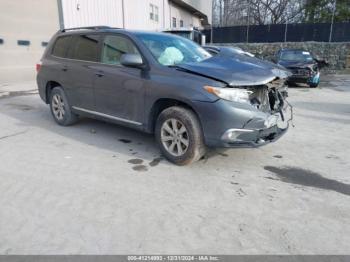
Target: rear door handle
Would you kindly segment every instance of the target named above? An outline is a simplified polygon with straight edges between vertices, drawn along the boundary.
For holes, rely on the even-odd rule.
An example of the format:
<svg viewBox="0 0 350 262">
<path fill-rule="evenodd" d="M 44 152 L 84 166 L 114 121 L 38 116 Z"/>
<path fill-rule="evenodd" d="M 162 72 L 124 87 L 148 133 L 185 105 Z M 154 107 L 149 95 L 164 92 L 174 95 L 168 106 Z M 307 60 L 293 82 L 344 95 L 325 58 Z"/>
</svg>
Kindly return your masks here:
<svg viewBox="0 0 350 262">
<path fill-rule="evenodd" d="M 101 77 L 105 76 L 104 75 L 104 72 L 102 71 L 100 71 L 96 73 L 96 76 Z"/>
<path fill-rule="evenodd" d="M 66 72 L 67 70 L 68 72 L 68 67 L 67 66 L 63 66 L 62 69 L 62 71 Z"/>
</svg>

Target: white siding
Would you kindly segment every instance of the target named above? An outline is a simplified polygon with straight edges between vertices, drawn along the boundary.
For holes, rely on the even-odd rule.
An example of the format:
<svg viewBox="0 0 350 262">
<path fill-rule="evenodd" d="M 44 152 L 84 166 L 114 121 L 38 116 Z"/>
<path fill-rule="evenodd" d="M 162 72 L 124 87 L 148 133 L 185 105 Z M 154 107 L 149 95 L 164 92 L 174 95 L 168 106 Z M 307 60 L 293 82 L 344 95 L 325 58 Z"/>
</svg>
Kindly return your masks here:
<svg viewBox="0 0 350 262">
<path fill-rule="evenodd" d="M 170 4 L 170 20 L 172 21 L 172 18 L 176 18 L 177 29 L 178 28 L 180 28 L 180 21 L 181 19 L 184 23 L 184 27 L 199 27 L 201 26 L 201 22 L 199 18 L 195 16 L 194 16 L 189 12 L 183 9 L 182 8 L 172 4 Z M 169 25 L 169 27 L 172 28 L 172 22 Z"/>
<path fill-rule="evenodd" d="M 65 28 L 77 27 L 81 26 L 85 26 L 106 25 L 116 27 L 123 27 L 123 19 L 122 4 L 122 0 L 98 0 L 100 1 L 92 0 L 62 0 L 62 4 L 64 24 Z M 124 1 L 128 3 L 128 0 Z"/>
<path fill-rule="evenodd" d="M 198 10 L 206 15 L 207 15 L 209 23 L 211 24 L 212 16 L 212 1 L 210 0 L 181 0 L 184 2 L 192 6 Z"/>
<path fill-rule="evenodd" d="M 180 27 L 180 20 L 184 20 L 184 27 L 189 27 L 191 26 L 200 27 L 201 23 L 198 17 L 194 16 L 189 12 L 180 7 L 169 3 L 169 0 L 86 0 L 61 0 L 62 4 L 64 25 L 65 28 L 84 26 L 105 25 L 122 28 L 144 30 L 159 30 L 171 28 L 172 24 L 172 17 L 177 18 L 177 27 Z M 159 18 L 158 22 L 150 19 L 150 4 L 157 6 L 159 11 Z M 123 10 L 123 1 L 124 3 L 124 13 Z"/>
<path fill-rule="evenodd" d="M 153 30 L 159 30 L 167 26 L 169 22 L 166 15 L 164 16 L 164 11 L 167 15 L 169 9 L 168 0 L 125 0 L 125 24 L 127 29 Z M 159 22 L 150 19 L 150 4 L 157 6 L 159 11 Z"/>
</svg>

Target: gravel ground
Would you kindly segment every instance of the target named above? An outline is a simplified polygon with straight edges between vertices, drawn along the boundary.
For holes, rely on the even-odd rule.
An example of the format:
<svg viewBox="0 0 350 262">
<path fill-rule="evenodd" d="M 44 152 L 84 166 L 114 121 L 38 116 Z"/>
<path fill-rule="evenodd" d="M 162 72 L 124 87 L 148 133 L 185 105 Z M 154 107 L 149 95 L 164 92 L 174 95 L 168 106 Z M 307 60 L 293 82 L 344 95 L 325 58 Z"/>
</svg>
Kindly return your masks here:
<svg viewBox="0 0 350 262">
<path fill-rule="evenodd" d="M 61 127 L 55 124 L 46 105 L 40 99 L 35 92 L 35 83 L 21 83 L 9 86 L 0 84 L 0 254 L 223 254 L 350 254 L 350 76 L 343 76 L 327 77 L 320 88 L 312 89 L 300 87 L 290 89 L 290 101 L 295 107 L 294 127 L 279 141 L 258 149 L 211 150 L 205 159 L 191 166 L 177 167 L 162 159 L 152 137 L 132 130 L 93 120 L 84 119 L 72 127 Z"/>
</svg>

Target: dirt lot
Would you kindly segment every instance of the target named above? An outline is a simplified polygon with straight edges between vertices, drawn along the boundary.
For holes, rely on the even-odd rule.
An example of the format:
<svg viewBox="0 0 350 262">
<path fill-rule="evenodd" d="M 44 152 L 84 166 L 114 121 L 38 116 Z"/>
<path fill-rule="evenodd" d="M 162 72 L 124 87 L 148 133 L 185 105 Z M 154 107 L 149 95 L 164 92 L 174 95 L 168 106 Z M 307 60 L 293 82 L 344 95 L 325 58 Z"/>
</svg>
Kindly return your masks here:
<svg viewBox="0 0 350 262">
<path fill-rule="evenodd" d="M 286 136 L 277 142 L 258 149 L 211 150 L 205 159 L 191 166 L 177 167 L 163 160 L 151 136 L 109 124 L 85 119 L 71 127 L 61 127 L 55 124 L 46 105 L 42 103 L 35 91 L 35 83 L 0 86 L 0 254 L 232 254 L 350 254 L 350 76 L 329 77 L 318 89 L 294 88 L 290 90 L 290 101 L 295 107 L 295 125 Z"/>
</svg>

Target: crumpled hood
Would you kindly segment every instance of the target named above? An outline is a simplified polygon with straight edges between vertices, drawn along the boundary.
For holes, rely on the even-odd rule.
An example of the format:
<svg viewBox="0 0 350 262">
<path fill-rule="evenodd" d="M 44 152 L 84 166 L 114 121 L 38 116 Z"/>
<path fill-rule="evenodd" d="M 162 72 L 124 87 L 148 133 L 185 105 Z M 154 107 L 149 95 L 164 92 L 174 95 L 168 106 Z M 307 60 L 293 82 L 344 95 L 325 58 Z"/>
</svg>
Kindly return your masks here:
<svg viewBox="0 0 350 262">
<path fill-rule="evenodd" d="M 245 86 L 264 85 L 272 81 L 277 78 L 280 79 L 285 79 L 292 74 L 288 70 L 281 66 L 265 61 L 256 58 L 243 55 L 239 55 L 235 56 L 229 57 L 214 56 L 201 62 L 195 63 L 183 63 L 176 66 L 184 69 L 189 72 L 209 77 L 226 83 L 231 86 Z"/>
</svg>

